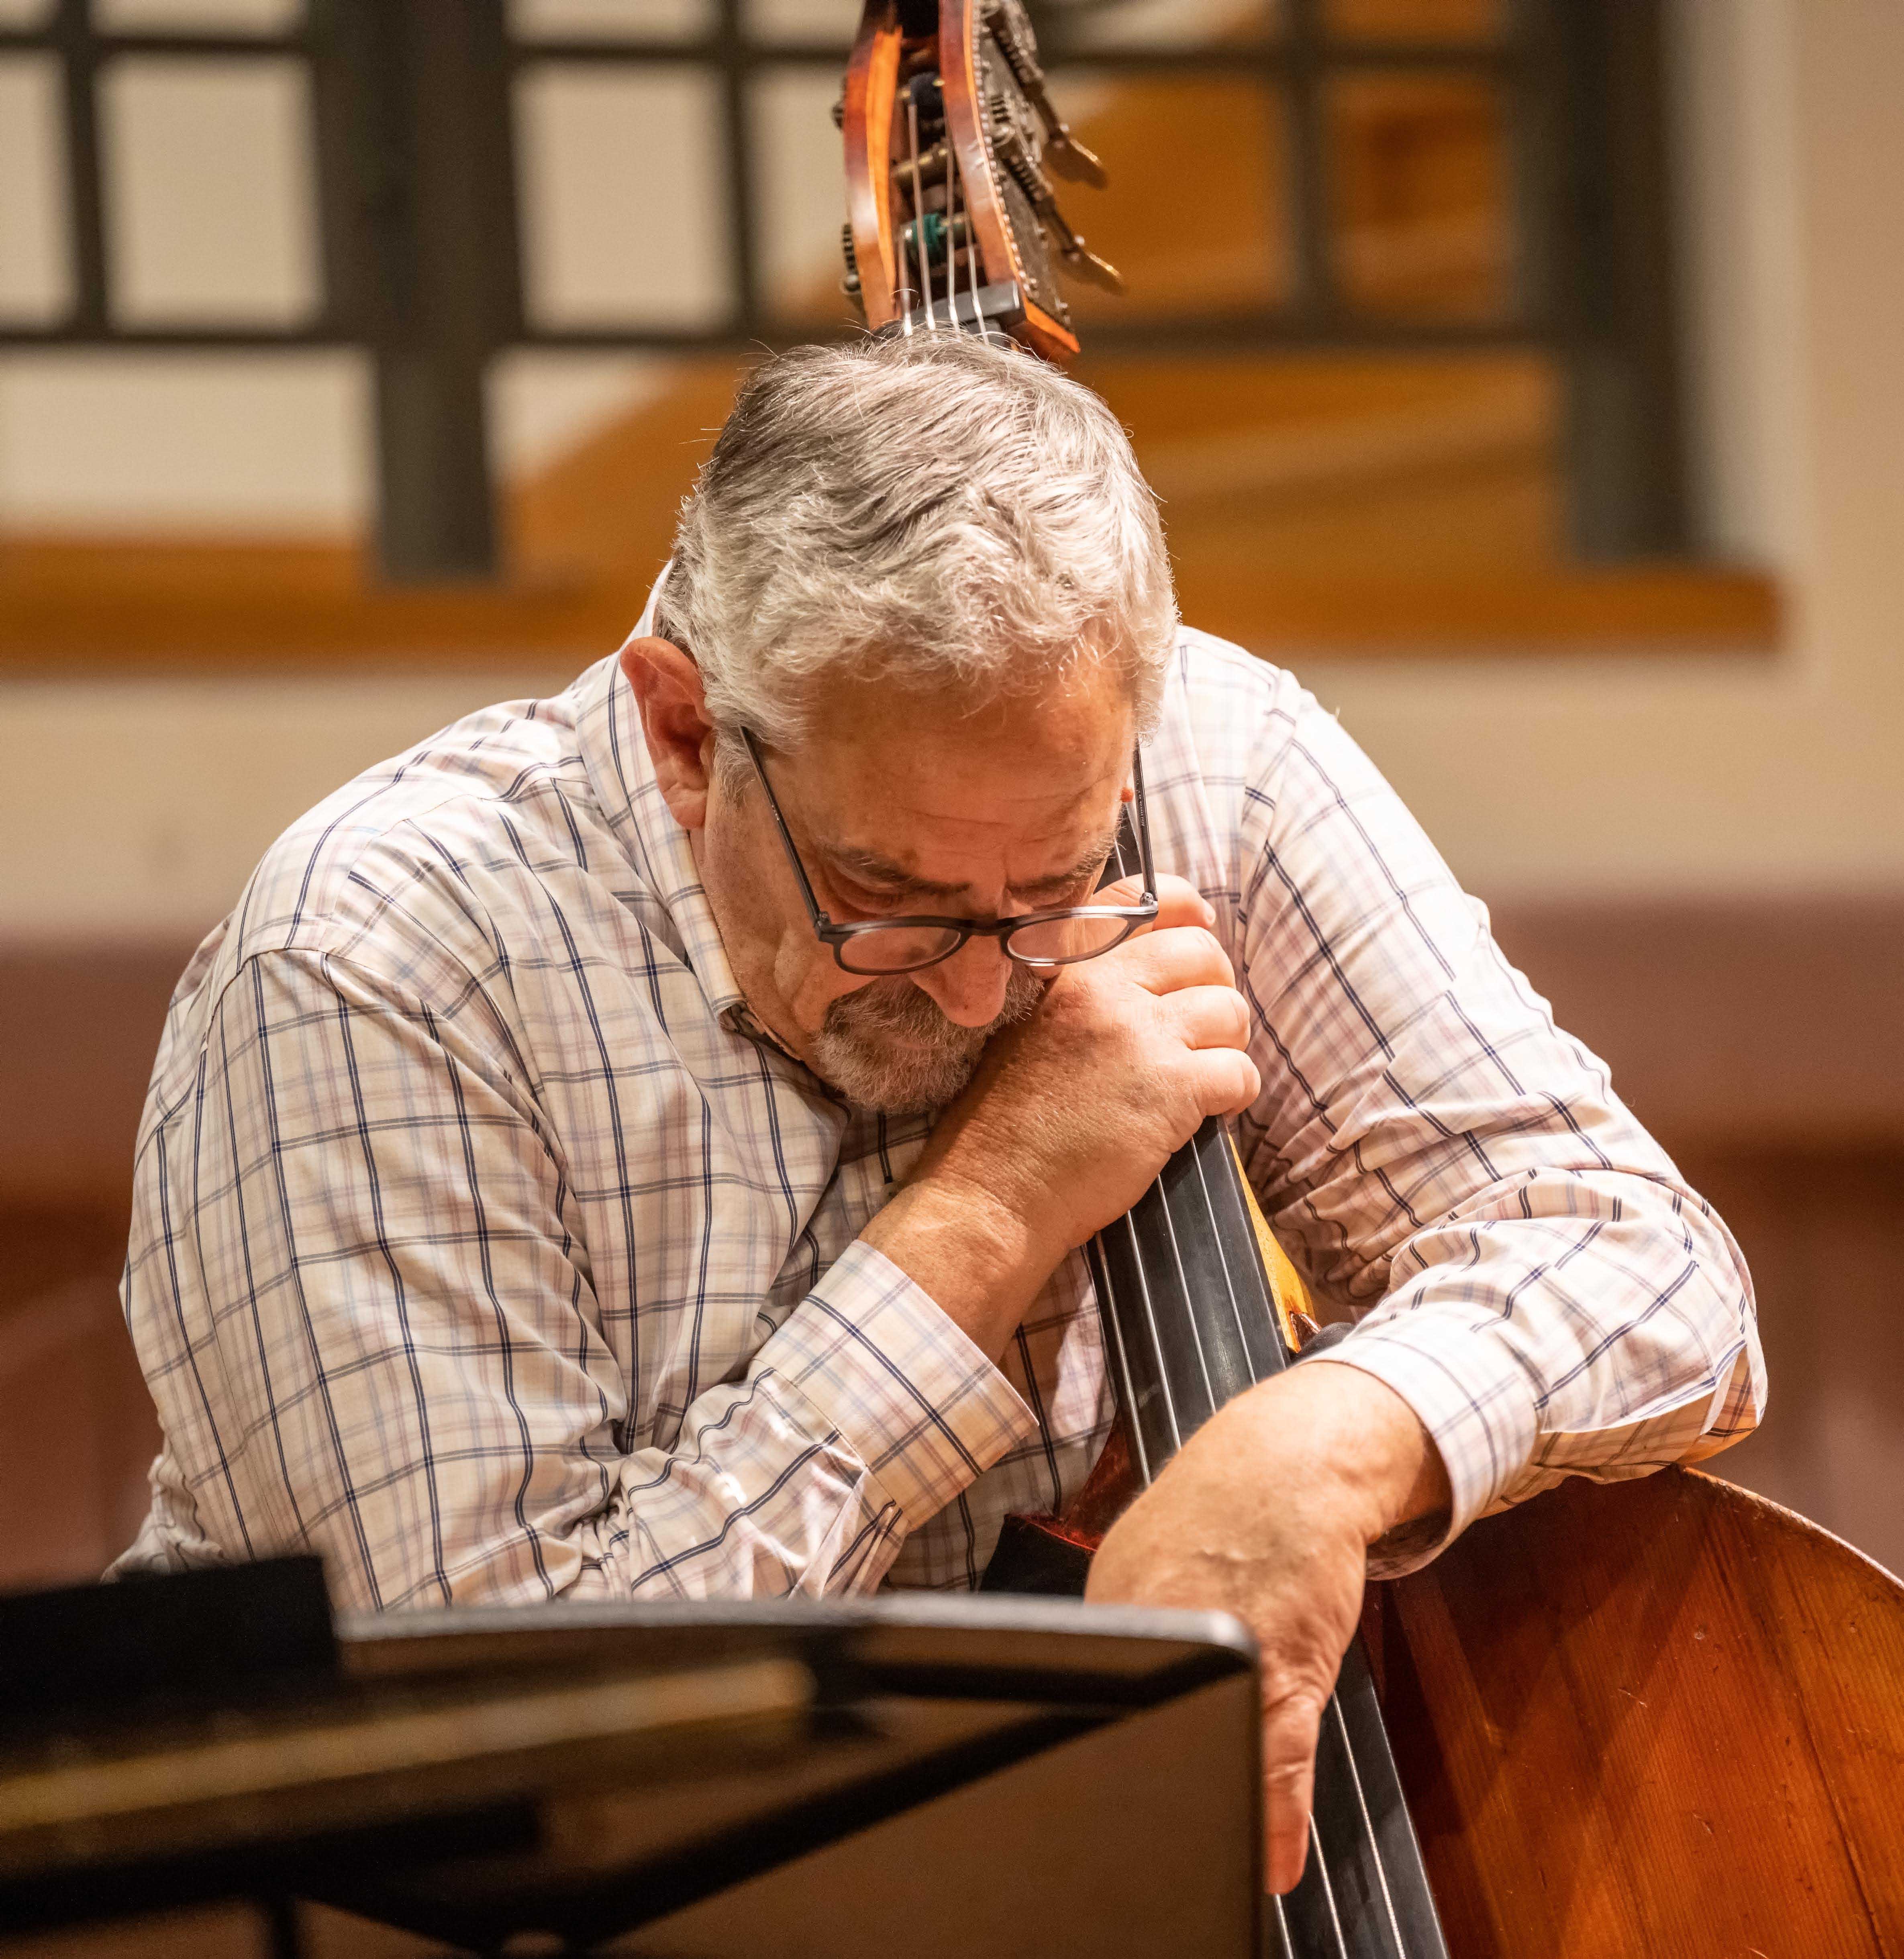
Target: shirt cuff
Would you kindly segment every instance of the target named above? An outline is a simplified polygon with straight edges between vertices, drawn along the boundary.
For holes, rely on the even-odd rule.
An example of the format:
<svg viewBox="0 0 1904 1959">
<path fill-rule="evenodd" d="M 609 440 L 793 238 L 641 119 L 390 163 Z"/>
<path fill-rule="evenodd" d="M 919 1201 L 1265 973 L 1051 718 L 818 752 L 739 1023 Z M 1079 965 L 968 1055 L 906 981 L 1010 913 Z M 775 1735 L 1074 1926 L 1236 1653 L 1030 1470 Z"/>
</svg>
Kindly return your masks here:
<svg viewBox="0 0 1904 1959">
<path fill-rule="evenodd" d="M 923 1290 L 874 1247 L 856 1240 L 758 1352 L 750 1371 L 757 1376 L 769 1369 L 794 1386 L 854 1450 L 901 1513 L 908 1531 L 925 1523 L 1012 1448 L 1036 1434 L 1036 1418 L 1001 1372 Z"/>
<path fill-rule="evenodd" d="M 1449 1479 L 1452 1503 L 1442 1527 L 1432 1531 L 1405 1526 L 1370 1548 L 1370 1576 L 1396 1577 L 1426 1564 L 1476 1518 L 1495 1506 L 1525 1470 L 1538 1440 L 1538 1417 L 1534 1392 L 1524 1368 L 1508 1348 L 1478 1326 L 1450 1326 L 1446 1318 L 1401 1316 L 1359 1329 L 1304 1365 L 1346 1364 L 1383 1381 L 1409 1405 L 1438 1448 Z"/>
</svg>

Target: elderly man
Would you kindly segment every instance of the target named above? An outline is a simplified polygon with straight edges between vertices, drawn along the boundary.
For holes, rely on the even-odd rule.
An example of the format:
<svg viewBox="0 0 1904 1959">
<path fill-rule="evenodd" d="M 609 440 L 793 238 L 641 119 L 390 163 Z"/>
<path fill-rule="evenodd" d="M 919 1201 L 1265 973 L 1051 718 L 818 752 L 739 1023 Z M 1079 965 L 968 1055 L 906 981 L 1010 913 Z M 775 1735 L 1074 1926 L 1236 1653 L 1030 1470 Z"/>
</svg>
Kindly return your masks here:
<svg viewBox="0 0 1904 1959">
<path fill-rule="evenodd" d="M 1206 1115 L 1234 1116 L 1244 1165 L 1277 1233 L 1321 1295 L 1362 1315 L 1333 1352 L 1232 1403 L 1113 1530 L 1093 1569 L 1094 1596 L 1229 1608 L 1255 1627 L 1265 1653 L 1273 1882 L 1294 1881 L 1318 1712 L 1353 1624 L 1365 1573 L 1419 1562 L 1476 1516 L 1578 1471 L 1620 1475 L 1709 1453 L 1753 1425 L 1763 1392 L 1748 1278 L 1730 1237 L 1496 949 L 1480 912 L 1355 745 L 1290 677 L 1178 625 L 1154 505 L 1117 423 L 1086 390 L 1016 352 L 922 337 L 790 354 L 753 374 L 684 510 L 673 560 L 635 637 L 559 697 L 479 713 L 344 788 L 276 843 L 176 995 L 141 1130 L 126 1305 L 167 1436 L 132 1567 L 319 1550 L 340 1602 L 381 1607 L 584 1597 L 808 1596 L 979 1583 L 1008 1511 L 1062 1508 L 1087 1478 L 1115 1414 L 1082 1245 L 1127 1208 Z M 1159 867 L 1154 919 L 1120 888 L 1120 919 L 1066 919 L 1093 896 L 1124 802 L 1141 792 Z"/>
</svg>

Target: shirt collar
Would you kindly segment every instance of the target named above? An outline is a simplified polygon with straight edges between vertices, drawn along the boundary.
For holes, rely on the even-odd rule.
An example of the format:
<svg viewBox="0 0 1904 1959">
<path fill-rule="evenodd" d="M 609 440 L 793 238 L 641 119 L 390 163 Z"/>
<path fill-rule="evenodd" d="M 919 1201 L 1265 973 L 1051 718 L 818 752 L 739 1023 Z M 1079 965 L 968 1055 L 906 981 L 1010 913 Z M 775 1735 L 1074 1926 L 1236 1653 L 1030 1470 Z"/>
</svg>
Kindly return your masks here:
<svg viewBox="0 0 1904 1959">
<path fill-rule="evenodd" d="M 731 1027 L 755 1040 L 766 1037 L 737 984 L 696 865 L 688 833 L 675 819 L 662 795 L 641 728 L 637 706 L 617 652 L 583 674 L 574 688 L 579 751 L 596 799 L 650 897 L 672 928 L 672 935 L 713 1011 Z M 650 633 L 661 579 L 658 578 L 630 640 Z"/>
</svg>

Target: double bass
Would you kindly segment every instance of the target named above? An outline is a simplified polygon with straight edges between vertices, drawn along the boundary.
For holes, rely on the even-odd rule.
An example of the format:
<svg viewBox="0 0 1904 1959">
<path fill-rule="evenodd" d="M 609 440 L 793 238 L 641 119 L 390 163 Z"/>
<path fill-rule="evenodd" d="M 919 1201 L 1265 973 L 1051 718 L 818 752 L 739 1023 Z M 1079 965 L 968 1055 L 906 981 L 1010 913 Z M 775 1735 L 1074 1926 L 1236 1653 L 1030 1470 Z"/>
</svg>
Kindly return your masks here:
<svg viewBox="0 0 1904 1959">
<path fill-rule="evenodd" d="M 1712 1476 L 1673 1468 L 1608 1484 L 1575 1479 L 1473 1528 L 1426 1570 L 1372 1586 L 1322 1724 L 1309 1856 L 1298 1888 L 1267 1906 L 1265 1948 L 1287 1959 L 1855 1959 L 1904 1953 L 1904 1585 L 1806 1520 Z M 1056 179 L 1101 188 L 1102 168 L 1054 105 L 1022 0 L 867 0 L 841 106 L 848 188 L 845 287 L 876 332 L 1000 335 L 1060 364 L 1079 351 L 1064 282 L 1122 283 L 1066 217 Z M 1225 1132 L 1212 1121 L 1171 1161 L 1137 1207 L 1098 1237 L 1089 1254 L 1121 1411 L 1119 1439 L 1066 1519 L 1011 1519 L 987 1582 L 1010 1589 L 1079 1592 L 1095 1537 L 1220 1405 L 1302 1358 L 1318 1337 L 1303 1284 L 1258 1212 Z M 1108 876 L 1132 869 L 1148 841 L 1126 834 Z"/>
</svg>

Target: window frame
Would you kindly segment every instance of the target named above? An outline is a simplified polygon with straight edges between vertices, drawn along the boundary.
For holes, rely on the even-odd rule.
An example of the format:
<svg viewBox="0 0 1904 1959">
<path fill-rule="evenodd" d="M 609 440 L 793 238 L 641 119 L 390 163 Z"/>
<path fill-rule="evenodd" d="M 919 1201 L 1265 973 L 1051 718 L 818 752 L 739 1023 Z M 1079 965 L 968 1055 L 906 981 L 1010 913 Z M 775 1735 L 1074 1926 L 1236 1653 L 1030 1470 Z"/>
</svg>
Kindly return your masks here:
<svg viewBox="0 0 1904 1959">
<path fill-rule="evenodd" d="M 493 575 L 499 559 L 484 384 L 494 357 L 518 349 L 737 354 L 815 338 L 815 329 L 771 311 L 761 264 L 750 86 L 762 71 L 806 65 L 841 71 L 847 49 L 836 41 L 776 40 L 749 31 L 744 0 L 715 0 L 712 30 L 691 38 L 515 39 L 503 0 L 459 0 L 453 8 L 387 0 L 309 0 L 302 25 L 278 33 L 97 31 L 87 0 L 57 0 L 41 26 L 0 29 L 0 53 L 52 52 L 62 63 L 72 310 L 48 323 L 0 321 L 0 351 L 54 348 L 267 350 L 338 346 L 367 351 L 376 371 L 380 560 L 396 580 Z M 1252 75 L 1284 100 L 1294 275 L 1288 303 L 1242 312 L 1092 322 L 1095 354 L 1545 349 L 1561 363 L 1568 404 L 1563 448 L 1573 549 L 1586 560 L 1683 555 L 1689 545 L 1674 300 L 1660 0 L 1582 8 L 1562 0 L 1503 0 L 1508 30 L 1498 41 L 1334 40 L 1326 30 L 1324 0 L 1282 0 L 1279 26 L 1260 40 L 1201 45 L 1079 45 L 1053 0 L 1028 0 L 1050 68 L 1099 75 Z M 132 55 L 149 59 L 298 59 L 310 74 L 324 296 L 314 318 L 284 327 L 199 322 L 131 326 L 113 319 L 95 84 L 105 63 Z M 719 77 L 732 314 L 709 329 L 539 325 L 524 307 L 512 90 L 519 74 L 542 65 L 694 65 Z M 1469 319 L 1360 314 L 1343 303 L 1332 264 L 1327 92 L 1337 76 L 1382 72 L 1479 75 L 1502 90 L 1507 110 L 1516 267 L 1511 303 L 1499 318 Z"/>
</svg>

